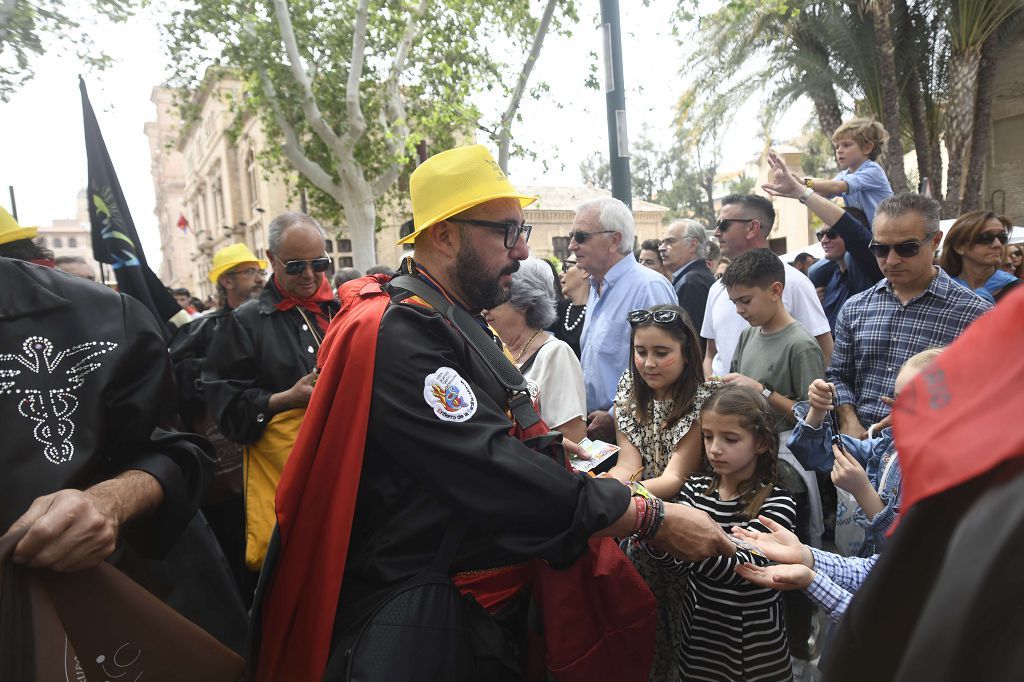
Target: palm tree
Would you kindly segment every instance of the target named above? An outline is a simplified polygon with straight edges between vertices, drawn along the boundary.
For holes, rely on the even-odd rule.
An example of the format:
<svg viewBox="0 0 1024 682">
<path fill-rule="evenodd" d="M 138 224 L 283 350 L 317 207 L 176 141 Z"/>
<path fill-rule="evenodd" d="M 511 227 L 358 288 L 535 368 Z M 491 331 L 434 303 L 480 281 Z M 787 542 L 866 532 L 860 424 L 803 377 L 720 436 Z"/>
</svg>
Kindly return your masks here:
<svg viewBox="0 0 1024 682">
<path fill-rule="evenodd" d="M 864 0 L 863 9 L 870 18 L 873 26 L 876 46 L 878 50 L 879 79 L 881 88 L 882 122 L 889 134 L 886 163 L 887 175 L 894 191 L 901 192 L 907 190 L 907 181 L 903 164 L 902 121 L 900 114 L 901 91 L 897 77 L 896 60 L 896 50 L 891 22 L 893 7 L 892 0 Z"/>
<path fill-rule="evenodd" d="M 946 217 L 954 217 L 960 214 L 963 195 L 963 170 L 970 148 L 974 127 L 982 49 L 988 39 L 1009 19 L 1022 8 L 1022 0 L 949 0 L 948 27 L 951 45 L 948 76 L 948 98 L 946 110 L 946 143 L 948 158 L 945 199 L 943 209 Z"/>
</svg>

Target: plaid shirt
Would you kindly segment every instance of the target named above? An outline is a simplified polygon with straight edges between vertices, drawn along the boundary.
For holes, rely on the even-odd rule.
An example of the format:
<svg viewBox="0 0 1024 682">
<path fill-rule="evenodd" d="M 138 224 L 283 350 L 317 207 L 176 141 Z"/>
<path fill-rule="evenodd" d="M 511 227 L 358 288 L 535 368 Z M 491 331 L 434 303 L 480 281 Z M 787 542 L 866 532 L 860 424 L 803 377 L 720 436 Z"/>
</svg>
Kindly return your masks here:
<svg viewBox="0 0 1024 682">
<path fill-rule="evenodd" d="M 976 318 L 991 308 L 990 304 L 965 288 L 958 285 L 940 268 L 926 290 L 903 305 L 895 295 L 889 282 L 885 279 L 849 299 L 840 312 L 837 320 L 835 346 L 826 378 L 836 386 L 840 404 L 856 405 L 857 416 L 865 428 L 881 420 L 890 410 L 879 398 L 893 395 L 896 376 L 904 362 L 914 355 L 929 348 L 948 345 Z"/>
<path fill-rule="evenodd" d="M 867 577 L 878 558 L 877 554 L 867 558 L 845 557 L 816 549 L 810 548 L 814 561 L 814 570 L 815 576 L 805 591 L 812 601 L 818 604 L 833 622 L 838 622 L 848 606 L 853 596 Z"/>
</svg>

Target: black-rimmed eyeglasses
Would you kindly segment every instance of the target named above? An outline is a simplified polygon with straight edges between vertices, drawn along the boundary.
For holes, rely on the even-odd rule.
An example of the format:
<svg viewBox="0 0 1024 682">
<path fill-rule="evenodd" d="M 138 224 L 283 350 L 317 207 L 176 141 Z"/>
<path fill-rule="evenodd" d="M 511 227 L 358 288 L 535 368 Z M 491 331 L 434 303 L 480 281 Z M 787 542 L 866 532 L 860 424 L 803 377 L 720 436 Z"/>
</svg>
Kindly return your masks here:
<svg viewBox="0 0 1024 682">
<path fill-rule="evenodd" d="M 896 244 L 882 244 L 872 241 L 868 244 L 868 249 L 876 259 L 884 260 L 888 257 L 891 250 L 894 250 L 899 257 L 906 258 L 917 256 L 921 247 L 932 239 L 935 233 L 927 235 L 922 240 L 901 242 Z"/>
<path fill-rule="evenodd" d="M 838 234 L 835 230 L 830 228 L 818 230 L 815 234 L 816 238 L 820 241 L 826 237 L 832 240 L 837 238 Z"/>
<path fill-rule="evenodd" d="M 976 235 L 973 240 L 973 244 L 978 245 L 991 246 L 997 239 L 1003 246 L 1008 242 L 1009 236 L 1008 232 L 1004 231 L 1000 232 L 993 232 L 982 232 Z"/>
<path fill-rule="evenodd" d="M 504 233 L 504 244 L 505 248 L 511 250 L 516 244 L 522 234 L 524 243 L 528 243 L 532 229 L 532 225 L 525 223 L 517 223 L 513 221 L 501 222 L 472 219 L 454 218 L 448 218 L 447 221 L 492 229 L 502 230 Z"/>
<path fill-rule="evenodd" d="M 569 270 L 577 265 L 577 261 L 571 261 L 565 260 L 567 261 L 562 261 L 561 269 L 563 273 L 567 273 Z"/>
<path fill-rule="evenodd" d="M 331 264 L 331 260 L 328 256 L 323 256 L 318 258 L 303 260 L 292 260 L 284 262 L 284 269 L 287 274 L 293 276 L 301 275 L 309 266 L 315 273 L 321 273 L 327 271 Z"/>
</svg>

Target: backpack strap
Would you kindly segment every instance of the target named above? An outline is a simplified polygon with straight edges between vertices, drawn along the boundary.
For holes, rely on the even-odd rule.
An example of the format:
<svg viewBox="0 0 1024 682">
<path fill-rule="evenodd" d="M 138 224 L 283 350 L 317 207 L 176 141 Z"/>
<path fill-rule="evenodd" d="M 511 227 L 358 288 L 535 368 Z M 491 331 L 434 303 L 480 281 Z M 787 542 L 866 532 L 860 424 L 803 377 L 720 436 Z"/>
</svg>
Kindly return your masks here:
<svg viewBox="0 0 1024 682">
<path fill-rule="evenodd" d="M 398 289 L 420 298 L 436 310 L 458 331 L 491 371 L 508 395 L 507 405 L 520 428 L 527 429 L 537 424 L 541 420 L 533 408 L 526 379 L 510 360 L 497 348 L 492 339 L 469 313 L 449 301 L 435 289 L 417 277 L 403 273 L 393 278 L 389 285 L 392 290 Z"/>
</svg>

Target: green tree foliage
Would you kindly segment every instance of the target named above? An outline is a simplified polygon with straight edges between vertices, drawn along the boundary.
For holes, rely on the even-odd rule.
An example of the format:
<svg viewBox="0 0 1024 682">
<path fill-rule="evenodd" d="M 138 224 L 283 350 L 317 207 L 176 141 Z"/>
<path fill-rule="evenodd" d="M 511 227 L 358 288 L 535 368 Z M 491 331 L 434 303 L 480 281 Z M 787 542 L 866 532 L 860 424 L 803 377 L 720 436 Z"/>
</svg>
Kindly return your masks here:
<svg viewBox="0 0 1024 682">
<path fill-rule="evenodd" d="M 510 96 L 518 82 L 506 76 L 520 71 L 535 42 L 539 22 L 531 15 L 529 0 L 500 0 L 484 3 L 464 0 L 219 0 L 193 0 L 190 6 L 174 12 L 166 30 L 177 85 L 195 91 L 210 65 L 229 67 L 241 76 L 246 88 L 239 109 L 259 116 L 271 140 L 281 143 L 269 152 L 280 167 L 296 170 L 300 189 L 306 190 L 317 217 L 347 226 L 356 267 L 363 269 L 375 263 L 373 236 L 378 222 L 377 206 L 395 186 L 400 175 L 411 168 L 416 146 L 425 141 L 433 152 L 466 140 L 469 131 L 488 120 L 504 120 L 500 113 L 491 117 L 473 107 L 470 97 L 481 91 Z"/>
<path fill-rule="evenodd" d="M 52 49 L 73 53 L 85 66 L 92 68 L 105 68 L 111 61 L 103 50 L 95 45 L 89 35 L 88 27 L 97 20 L 119 22 L 126 20 L 134 11 L 134 0 L 94 0 L 66 3 L 62 0 L 0 0 L 0 102 L 7 102 L 14 91 L 34 75 L 32 61 Z"/>
</svg>

